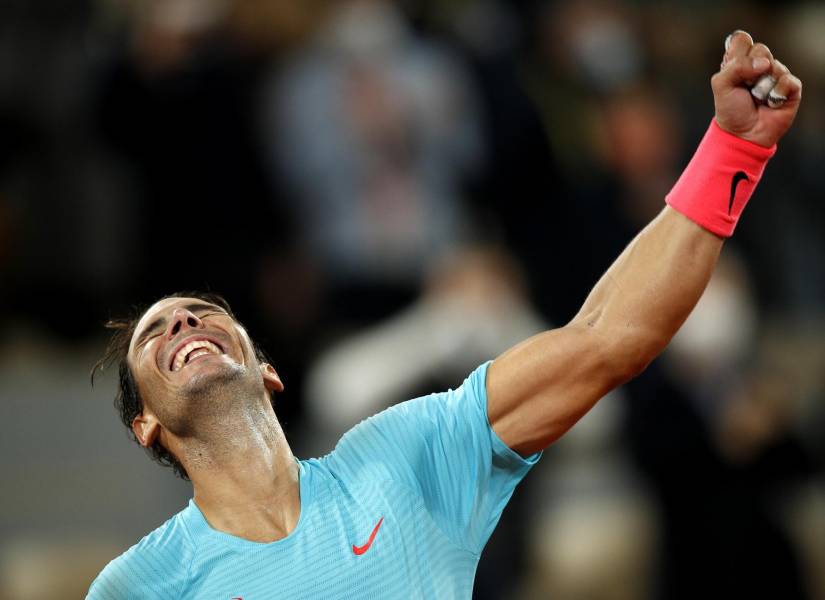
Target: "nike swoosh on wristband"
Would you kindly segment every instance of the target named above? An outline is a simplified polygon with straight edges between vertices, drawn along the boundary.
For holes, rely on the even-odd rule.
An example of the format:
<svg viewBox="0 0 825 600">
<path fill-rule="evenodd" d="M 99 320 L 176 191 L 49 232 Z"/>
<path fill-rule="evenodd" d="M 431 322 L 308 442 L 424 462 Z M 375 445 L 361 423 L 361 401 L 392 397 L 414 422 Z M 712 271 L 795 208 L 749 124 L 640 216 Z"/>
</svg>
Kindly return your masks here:
<svg viewBox="0 0 825 600">
<path fill-rule="evenodd" d="M 731 213 L 737 187 L 740 182 L 744 180 L 750 182 L 750 181 L 746 173 L 742 171 L 737 171 L 733 176 L 731 184 L 731 190 L 730 194 L 728 214 L 730 215 Z"/>
<path fill-rule="evenodd" d="M 377 523 L 371 533 L 367 541 L 364 545 L 360 546 L 353 545 L 352 549 L 355 555 L 361 555 L 365 553 L 371 546 L 380 527 L 383 521 L 384 517 L 382 516 Z"/>
</svg>

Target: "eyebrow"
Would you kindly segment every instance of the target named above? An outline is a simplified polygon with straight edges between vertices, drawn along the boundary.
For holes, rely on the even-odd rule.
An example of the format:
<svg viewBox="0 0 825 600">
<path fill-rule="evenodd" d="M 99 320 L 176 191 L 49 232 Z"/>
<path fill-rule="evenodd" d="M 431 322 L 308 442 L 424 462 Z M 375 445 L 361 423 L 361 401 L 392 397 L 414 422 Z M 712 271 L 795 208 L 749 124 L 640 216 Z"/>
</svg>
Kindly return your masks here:
<svg viewBox="0 0 825 600">
<path fill-rule="evenodd" d="M 167 321 L 166 317 L 160 316 L 154 320 L 147 326 L 143 330 L 136 339 L 134 346 L 137 347 L 141 344 L 151 335 L 166 327 Z M 208 310 L 215 310 L 222 313 L 227 314 L 225 310 L 216 305 L 202 302 L 197 302 L 183 306 L 184 309 L 193 312 Z"/>
</svg>

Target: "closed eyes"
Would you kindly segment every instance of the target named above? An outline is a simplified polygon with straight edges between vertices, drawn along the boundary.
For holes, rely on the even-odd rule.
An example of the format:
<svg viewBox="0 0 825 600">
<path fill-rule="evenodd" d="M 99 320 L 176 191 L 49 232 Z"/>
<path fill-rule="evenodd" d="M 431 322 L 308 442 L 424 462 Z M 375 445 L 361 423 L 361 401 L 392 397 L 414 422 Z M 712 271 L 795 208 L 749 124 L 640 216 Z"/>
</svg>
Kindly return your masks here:
<svg viewBox="0 0 825 600">
<path fill-rule="evenodd" d="M 146 327 L 136 340 L 135 347 L 138 348 L 144 345 L 152 339 L 162 334 L 166 330 L 167 321 L 165 317 L 159 317 Z M 183 307 L 187 310 L 194 313 L 201 319 L 212 316 L 227 316 L 226 312 L 218 309 L 210 304 L 197 303 Z"/>
</svg>

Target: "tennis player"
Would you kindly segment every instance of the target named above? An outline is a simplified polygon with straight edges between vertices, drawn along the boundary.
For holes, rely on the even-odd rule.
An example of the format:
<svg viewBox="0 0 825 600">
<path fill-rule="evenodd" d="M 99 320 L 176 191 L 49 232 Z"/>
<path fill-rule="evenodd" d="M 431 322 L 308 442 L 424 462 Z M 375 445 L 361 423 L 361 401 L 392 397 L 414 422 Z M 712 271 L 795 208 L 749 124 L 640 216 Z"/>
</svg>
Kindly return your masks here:
<svg viewBox="0 0 825 600">
<path fill-rule="evenodd" d="M 801 97 L 801 82 L 744 31 L 729 36 L 721 69 L 711 78 L 716 116 L 661 212 L 627 247 L 593 289 L 580 311 L 567 326 L 537 335 L 475 370 L 458 389 L 405 402 L 366 420 L 345 434 L 331 453 L 319 459 L 296 460 L 273 411 L 272 397 L 284 387 L 274 368 L 262 360 L 250 338 L 221 299 L 200 295 L 167 297 L 155 303 L 135 321 L 124 323 L 110 346 L 109 358 L 119 362 L 121 382 L 117 406 L 138 442 L 193 483 L 193 497 L 188 506 L 104 568 L 87 595 L 94 600 L 126 599 L 421 598 L 470 598 L 478 559 L 516 485 L 537 461 L 542 450 L 559 438 L 610 390 L 638 374 L 662 351 L 703 293 L 725 238 L 730 236 L 777 143 L 794 119 Z"/>
</svg>

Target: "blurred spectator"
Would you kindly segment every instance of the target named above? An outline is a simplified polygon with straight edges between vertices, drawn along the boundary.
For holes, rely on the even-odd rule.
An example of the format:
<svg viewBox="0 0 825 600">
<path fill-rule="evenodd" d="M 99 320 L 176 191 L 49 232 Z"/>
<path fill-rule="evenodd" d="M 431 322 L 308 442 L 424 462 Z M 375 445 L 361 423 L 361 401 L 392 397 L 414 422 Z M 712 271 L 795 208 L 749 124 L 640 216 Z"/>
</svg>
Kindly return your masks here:
<svg viewBox="0 0 825 600">
<path fill-rule="evenodd" d="M 661 210 L 663 198 L 679 175 L 676 168 L 681 150 L 678 115 L 673 112 L 671 101 L 663 92 L 650 85 L 639 84 L 615 94 L 605 100 L 600 112 L 600 126 L 595 140 L 597 156 L 616 180 L 618 196 L 615 200 L 631 230 L 638 231 Z"/>
<path fill-rule="evenodd" d="M 320 266 L 340 312 L 355 304 L 363 315 L 385 314 L 394 287 L 403 299 L 414 293 L 429 263 L 465 238 L 473 223 L 462 202 L 462 184 L 479 162 L 483 148 L 478 122 L 476 98 L 460 62 L 446 50 L 413 36 L 393 3 L 376 0 L 351 0 L 341 3 L 309 46 L 292 56 L 273 84 L 267 105 L 270 117 L 265 136 L 276 170 L 283 173 L 289 185 L 290 209 L 298 227 L 297 237 Z"/>
</svg>

